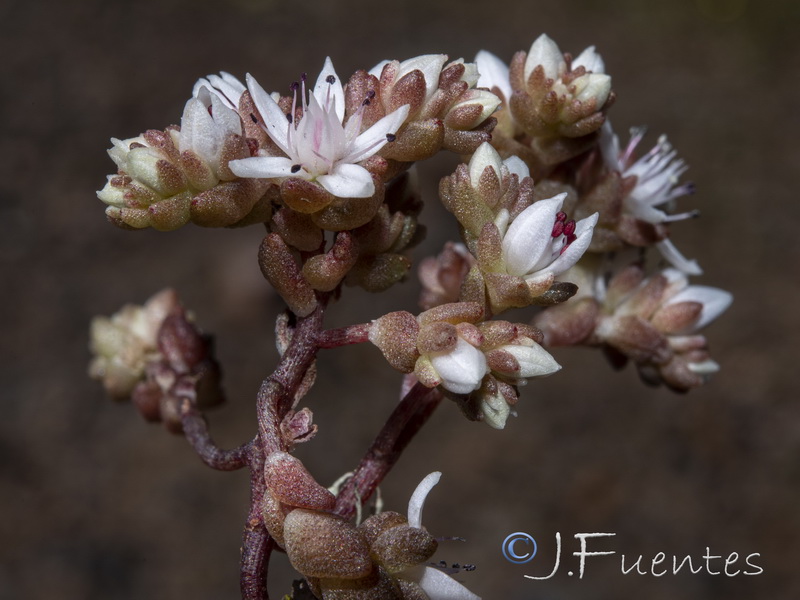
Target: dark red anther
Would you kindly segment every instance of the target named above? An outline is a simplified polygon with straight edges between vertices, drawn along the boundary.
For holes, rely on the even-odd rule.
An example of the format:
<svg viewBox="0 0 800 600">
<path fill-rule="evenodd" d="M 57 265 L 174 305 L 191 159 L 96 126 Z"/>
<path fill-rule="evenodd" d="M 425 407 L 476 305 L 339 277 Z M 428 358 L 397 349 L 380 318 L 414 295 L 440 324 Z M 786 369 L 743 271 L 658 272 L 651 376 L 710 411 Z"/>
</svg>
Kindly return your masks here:
<svg viewBox="0 0 800 600">
<path fill-rule="evenodd" d="M 328 75 L 326 78 L 326 82 L 330 84 L 336 83 L 335 82 L 336 80 L 334 76 L 332 75 Z"/>
<path fill-rule="evenodd" d="M 213 116 L 212 107 L 212 105 L 209 105 L 207 108 L 209 115 Z"/>
<path fill-rule="evenodd" d="M 294 83 L 293 81 L 290 87 L 290 88 L 292 92 L 296 92 L 299 89 L 300 85 L 299 83 L 295 81 Z"/>
<path fill-rule="evenodd" d="M 294 164 L 296 165 L 292 165 L 291 170 L 290 168 L 291 173 L 296 173 L 302 168 L 300 164 Z"/>
<path fill-rule="evenodd" d="M 258 119 L 256 117 L 253 113 L 250 113 L 250 117 L 253 122 L 254 123 L 258 123 Z"/>
<path fill-rule="evenodd" d="M 293 123 L 293 117 L 291 113 L 286 113 L 286 117 L 289 123 Z"/>
<path fill-rule="evenodd" d="M 385 135 L 388 142 L 394 142 L 396 139 L 396 135 L 394 134 L 389 133 Z"/>
<path fill-rule="evenodd" d="M 576 224 L 574 220 L 570 220 L 564 224 L 563 234 L 568 238 L 573 237 L 574 240 L 574 233 L 576 228 Z"/>
<path fill-rule="evenodd" d="M 564 231 L 564 222 L 557 220 L 555 221 L 551 235 L 554 238 L 559 237 Z"/>
<path fill-rule="evenodd" d="M 560 211 L 556 214 L 556 218 L 555 216 L 557 222 L 565 222 L 567 217 L 566 213 L 564 211 Z"/>
</svg>

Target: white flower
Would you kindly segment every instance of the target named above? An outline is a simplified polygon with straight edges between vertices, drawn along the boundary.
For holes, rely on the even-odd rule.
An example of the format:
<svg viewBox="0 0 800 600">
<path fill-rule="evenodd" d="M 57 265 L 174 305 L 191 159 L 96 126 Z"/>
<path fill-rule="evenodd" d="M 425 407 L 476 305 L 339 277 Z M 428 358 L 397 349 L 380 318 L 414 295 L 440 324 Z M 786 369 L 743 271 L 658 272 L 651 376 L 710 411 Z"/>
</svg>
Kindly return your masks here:
<svg viewBox="0 0 800 600">
<path fill-rule="evenodd" d="M 520 180 L 529 176 L 529 170 L 526 164 L 521 159 L 516 156 L 512 156 L 504 161 L 490 143 L 484 141 L 476 150 L 470 160 L 469 165 L 469 170 L 470 182 L 473 188 L 477 188 L 482 174 L 487 167 L 492 168 L 497 176 L 498 180 L 502 180 L 502 167 L 504 166 L 513 174 L 517 174 Z"/>
<path fill-rule="evenodd" d="M 371 197 L 375 190 L 371 174 L 363 167 L 357 164 L 373 155 L 385 145 L 405 121 L 409 108 L 407 104 L 384 117 L 364 132 L 360 132 L 362 119 L 360 110 L 343 124 L 345 111 L 343 87 L 335 72 L 330 58 L 326 58 L 325 65 L 306 103 L 305 80 L 302 84 L 301 97 L 303 116 L 298 121 L 292 117 L 296 111 L 286 114 L 249 73 L 247 77 L 248 89 L 265 123 L 265 131 L 286 156 L 282 157 L 262 156 L 230 161 L 230 169 L 239 177 L 266 178 L 296 177 L 317 182 L 333 195 L 345 198 Z"/>
<path fill-rule="evenodd" d="M 565 271 L 574 265 L 584 253 L 590 244 L 594 227 L 598 219 L 598 212 L 577 222 L 566 220 L 566 216 L 560 209 L 567 194 L 563 193 L 552 198 L 535 202 L 516 217 L 506 231 L 502 242 L 503 256 L 507 272 L 511 275 L 522 277 L 530 284 L 538 283 Z M 503 219 L 498 219 L 501 226 Z"/>
<path fill-rule="evenodd" d="M 528 338 L 521 338 L 515 343 L 499 347 L 498 350 L 507 352 L 513 356 L 517 361 L 520 367 L 519 371 L 513 374 L 520 380 L 516 383 L 524 383 L 525 379 L 529 378 L 549 375 L 561 369 L 561 367 L 550 354 L 540 345 L 534 341 Z"/>
<path fill-rule="evenodd" d="M 623 201 L 623 210 L 637 219 L 655 224 L 672 222 L 697 217 L 698 211 L 692 211 L 676 214 L 670 214 L 659 208 L 665 205 L 669 208 L 677 198 L 694 192 L 694 185 L 690 183 L 678 185 L 679 178 L 688 168 L 684 161 L 676 158 L 677 154 L 665 136 L 661 136 L 656 145 L 646 154 L 634 162 L 633 153 L 645 134 L 644 128 L 631 129 L 631 138 L 625 150 L 621 152 L 618 137 L 611 128 L 610 122 L 606 121 L 601 130 L 600 149 L 608 169 L 620 172 L 623 177 L 636 176 L 636 183 L 634 188 Z M 696 261 L 686 259 L 669 240 L 665 239 L 656 244 L 665 259 L 678 269 L 690 275 L 700 275 L 702 271 Z"/>
<path fill-rule="evenodd" d="M 483 352 L 459 336 L 454 347 L 447 351 L 428 354 L 430 362 L 441 380 L 440 385 L 450 392 L 458 394 L 467 394 L 480 387 L 483 378 L 489 369 Z"/>
<path fill-rule="evenodd" d="M 703 306 L 696 320 L 683 330 L 675 333 L 682 334 L 692 334 L 703 328 L 723 313 L 732 303 L 733 297 L 731 293 L 721 289 L 699 285 L 689 285 L 687 277 L 681 272 L 675 269 L 666 269 L 661 273 L 669 280 L 669 285 L 665 293 L 666 299 L 660 307 L 663 308 L 685 302 L 697 303 Z"/>
<path fill-rule="evenodd" d="M 604 64 L 602 58 L 595 50 L 593 46 L 587 48 L 572 62 L 571 69 L 575 70 L 578 66 L 583 66 L 587 73 L 574 79 L 568 84 L 562 80 L 567 71 L 567 65 L 563 54 L 556 43 L 543 33 L 532 45 L 528 53 L 524 67 L 524 76 L 526 81 L 537 66 L 542 66 L 546 77 L 553 80 L 553 89 L 560 96 L 573 97 L 581 102 L 595 101 L 597 109 L 601 108 L 607 101 L 611 88 L 611 78 L 604 73 Z"/>
<path fill-rule="evenodd" d="M 237 111 L 241 96 L 246 88 L 237 78 L 226 72 L 220 72 L 220 75 L 213 74 L 209 75 L 205 78 L 200 78 L 195 84 L 193 90 L 193 96 L 197 98 L 204 87 L 214 94 L 229 108 Z"/>
<path fill-rule="evenodd" d="M 480 76 L 477 83 L 478 87 L 490 89 L 496 88 L 501 92 L 503 96 L 502 100 L 506 103 L 510 100 L 513 92 L 509 79 L 509 67 L 500 59 L 496 55 L 484 50 L 482 50 L 477 53 L 475 60 Z"/>
<path fill-rule="evenodd" d="M 470 591 L 441 570 L 430 567 L 416 566 L 399 573 L 396 577 L 416 583 L 423 590 L 430 600 L 480 600 L 480 597 Z M 424 478 L 417 487 L 411 497 L 408 508 L 408 526 L 415 528 L 422 528 L 421 516 L 423 507 L 428 494 L 433 487 L 438 483 L 442 472 L 433 472 Z"/>
<path fill-rule="evenodd" d="M 191 151 L 199 157 L 219 180 L 223 145 L 229 134 L 241 135 L 242 131 L 241 121 L 237 112 L 228 106 L 220 95 L 213 93 L 204 85 L 197 90 L 197 96 L 187 101 L 181 121 L 181 130 L 171 130 L 173 142 L 181 153 Z"/>
<path fill-rule="evenodd" d="M 429 100 L 438 87 L 440 74 L 447 59 L 447 55 L 441 54 L 432 54 L 428 55 L 423 55 L 400 62 L 393 80 L 393 83 L 398 81 L 407 74 L 415 70 L 419 70 L 423 75 L 426 87 L 425 102 Z M 379 63 L 368 72 L 380 79 L 383 67 L 392 61 L 384 60 Z"/>
<path fill-rule="evenodd" d="M 546 77 L 554 80 L 559 79 L 562 74 L 566 71 L 566 64 L 563 54 L 556 43 L 546 34 L 541 34 L 533 43 L 527 55 L 524 67 L 524 76 L 526 80 L 537 66 L 541 65 L 544 71 Z"/>
</svg>

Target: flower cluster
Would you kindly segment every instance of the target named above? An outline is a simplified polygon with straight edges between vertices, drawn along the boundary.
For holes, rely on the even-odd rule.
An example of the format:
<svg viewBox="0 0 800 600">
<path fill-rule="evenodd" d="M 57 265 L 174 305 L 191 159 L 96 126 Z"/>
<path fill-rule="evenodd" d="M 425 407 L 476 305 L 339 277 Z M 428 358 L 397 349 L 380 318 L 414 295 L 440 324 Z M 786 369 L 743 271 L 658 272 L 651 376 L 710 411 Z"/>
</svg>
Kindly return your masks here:
<svg viewBox="0 0 800 600">
<path fill-rule="evenodd" d="M 153 296 L 143 306 L 127 305 L 111 317 L 96 317 L 91 323 L 91 349 L 95 356 L 89 367 L 89 376 L 102 381 L 108 394 L 118 400 L 130 399 L 147 421 L 163 421 L 169 431 L 181 432 L 181 403 L 186 399 L 201 407 L 211 407 L 225 400 L 220 385 L 220 370 L 212 354 L 212 343 L 209 337 L 201 334 L 187 315 L 174 290 L 166 289 Z"/>
<path fill-rule="evenodd" d="M 289 95 L 268 91 L 249 73 L 243 82 L 226 72 L 198 79 L 179 125 L 112 142 L 109 154 L 119 169 L 98 193 L 110 221 L 124 228 L 172 230 L 190 222 L 211 228 L 263 224 L 267 231 L 257 254 L 261 272 L 290 309 L 277 323 L 281 365 L 264 382 L 258 398 L 258 436 L 240 449 L 225 452 L 213 445 L 197 407 L 220 401 L 219 374 L 209 339 L 198 331 L 172 291 L 93 323 L 91 372 L 114 397 L 131 397 L 145 417 L 184 432 L 206 463 L 224 470 L 251 467 L 251 503 L 243 554 L 243 588 L 248 598 L 263 597 L 265 548 L 280 547 L 307 581 L 313 595 L 324 600 L 474 600 L 475 596 L 441 571 L 426 566 L 438 543 L 421 524 L 422 503 L 440 474 L 428 475 L 412 496 L 407 516 L 382 512 L 357 525 L 342 517 L 371 494 L 405 445 L 443 397 L 453 400 L 467 418 L 503 430 L 519 402 L 522 385 L 562 369 L 547 348 L 582 345 L 601 348 L 617 367 L 632 361 L 645 381 L 683 392 L 702 385 L 718 367 L 700 330 L 727 309 L 732 295 L 716 288 L 689 284 L 688 276 L 702 273 L 697 262 L 684 257 L 670 241 L 670 224 L 697 216 L 697 211 L 678 211 L 675 202 L 695 188 L 679 181 L 687 167 L 663 135 L 648 153 L 637 152 L 645 131 L 637 128 L 623 149 L 606 116 L 616 98 L 603 59 L 592 45 L 573 58 L 544 34 L 508 64 L 485 50 L 471 63 L 437 54 L 385 61 L 342 80 L 328 57 L 312 86 L 305 73 L 291 84 Z M 291 450 L 317 433 L 310 409 L 294 410 L 314 382 L 319 349 L 370 341 L 403 377 L 403 399 L 339 497 L 317 483 Z M 425 235 L 419 219 L 423 204 L 412 165 L 444 150 L 462 155 L 461 164 L 439 181 L 439 198 L 458 223 L 461 240 L 420 262 L 421 312 L 397 311 L 337 330 L 323 330 L 324 311 L 350 285 L 381 293 L 405 278 L 412 266 L 409 250 Z M 510 308 L 530 311 L 519 323 L 497 317 Z"/>
</svg>

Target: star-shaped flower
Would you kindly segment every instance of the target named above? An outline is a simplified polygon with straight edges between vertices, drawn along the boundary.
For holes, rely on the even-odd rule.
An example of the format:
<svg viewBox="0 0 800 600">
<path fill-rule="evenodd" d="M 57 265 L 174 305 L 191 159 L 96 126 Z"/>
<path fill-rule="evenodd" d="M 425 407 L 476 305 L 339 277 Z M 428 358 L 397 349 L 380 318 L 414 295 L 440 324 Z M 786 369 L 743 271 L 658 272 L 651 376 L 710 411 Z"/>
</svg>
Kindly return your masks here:
<svg viewBox="0 0 800 600">
<path fill-rule="evenodd" d="M 305 79 L 300 86 L 295 85 L 295 95 L 292 111 L 287 115 L 251 75 L 247 76 L 248 89 L 264 121 L 265 131 L 286 156 L 261 156 L 231 161 L 230 168 L 237 176 L 253 178 L 285 178 L 294 177 L 316 182 L 333 195 L 345 198 L 364 198 L 372 196 L 375 190 L 371 173 L 358 163 L 372 156 L 390 140 L 405 121 L 409 109 L 406 104 L 381 119 L 365 131 L 361 133 L 362 111 L 355 112 L 345 123 L 345 102 L 343 86 L 334 69 L 330 58 L 326 58 L 325 64 L 313 90 L 306 96 Z M 298 87 L 301 88 L 302 118 L 294 119 Z"/>
</svg>

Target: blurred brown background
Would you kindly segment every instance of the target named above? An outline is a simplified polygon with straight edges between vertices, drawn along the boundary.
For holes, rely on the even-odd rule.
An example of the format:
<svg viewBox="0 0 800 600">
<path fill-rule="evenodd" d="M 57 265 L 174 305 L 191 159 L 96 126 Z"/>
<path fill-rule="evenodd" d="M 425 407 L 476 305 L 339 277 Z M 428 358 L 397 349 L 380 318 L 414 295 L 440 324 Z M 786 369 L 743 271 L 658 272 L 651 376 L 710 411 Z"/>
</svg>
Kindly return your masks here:
<svg viewBox="0 0 800 600">
<path fill-rule="evenodd" d="M 800 406 L 798 402 L 798 199 L 798 3 L 745 0 L 435 2 L 311 2 L 172 0 L 43 2 L 0 4 L 2 95 L 0 149 L 0 259 L 3 263 L 0 458 L 0 595 L 2 599 L 232 599 L 238 596 L 238 550 L 248 494 L 246 473 L 222 474 L 203 467 L 182 439 L 143 422 L 129 405 L 114 405 L 86 375 L 88 320 L 174 285 L 207 331 L 216 333 L 231 402 L 211 414 L 212 432 L 225 447 L 248 440 L 254 430 L 253 395 L 276 361 L 270 329 L 281 304 L 270 295 L 254 261 L 261 230 L 205 230 L 189 227 L 171 234 L 123 232 L 107 224 L 95 193 L 114 166 L 105 153 L 110 136 L 125 138 L 178 121 L 195 78 L 221 70 L 255 74 L 268 89 L 284 89 L 303 70 L 315 75 L 329 54 L 342 77 L 382 60 L 435 52 L 471 58 L 483 47 L 507 59 L 544 31 L 573 54 L 594 43 L 604 57 L 619 98 L 610 115 L 622 135 L 632 125 L 649 124 L 648 148 L 665 131 L 688 164 L 700 192 L 680 205 L 703 210 L 703 219 L 674 226 L 674 239 L 687 256 L 699 258 L 707 273 L 700 282 L 732 290 L 736 301 L 722 320 L 706 331 L 722 371 L 710 385 L 685 397 L 644 387 L 631 369 L 613 374 L 597 352 L 558 351 L 563 372 L 526 388 L 517 418 L 502 433 L 462 419 L 453 405 L 444 404 L 382 487 L 388 508 L 403 510 L 416 481 L 434 468 L 445 472 L 425 510 L 425 524 L 437 535 L 461 535 L 469 542 L 444 544 L 437 558 L 478 566 L 461 578 L 484 598 L 794 599 L 799 597 Z M 396 401 L 397 376 L 370 346 L 322 354 L 320 381 L 308 400 L 322 431 L 300 454 L 320 481 L 329 482 L 354 466 Z M 621 575 L 617 557 L 590 558 L 583 581 L 568 577 L 577 532 L 617 532 L 616 539 L 589 547 L 633 555 L 717 555 L 761 553 L 762 576 Z M 417 284 L 412 281 L 379 298 L 353 290 L 329 313 L 331 326 L 361 321 L 397 309 L 414 310 Z M 422 217 L 431 230 L 416 258 L 435 252 L 456 230 L 436 202 L 435 181 L 455 166 L 455 157 L 441 157 L 420 167 L 428 205 Z M 508 533 L 522 530 L 538 538 L 541 556 L 523 567 L 502 558 L 499 545 Z M 522 577 L 550 572 L 555 532 L 564 536 L 564 566 L 555 578 L 538 583 Z M 286 559 L 277 557 L 271 579 L 274 598 L 289 588 Z"/>
</svg>

